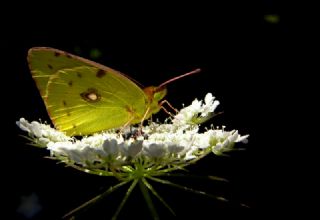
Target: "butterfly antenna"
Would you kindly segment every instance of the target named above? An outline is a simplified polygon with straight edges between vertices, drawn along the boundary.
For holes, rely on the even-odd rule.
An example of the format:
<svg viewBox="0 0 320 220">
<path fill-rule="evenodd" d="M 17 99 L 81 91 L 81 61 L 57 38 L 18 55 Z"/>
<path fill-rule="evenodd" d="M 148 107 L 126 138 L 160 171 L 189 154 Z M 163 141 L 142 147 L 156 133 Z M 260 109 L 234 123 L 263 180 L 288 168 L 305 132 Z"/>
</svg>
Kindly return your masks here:
<svg viewBox="0 0 320 220">
<path fill-rule="evenodd" d="M 195 74 L 200 72 L 202 70 L 199 68 L 197 69 L 196 69 L 192 71 L 186 73 L 179 76 L 177 76 L 173 78 L 168 80 L 161 84 L 157 87 L 157 91 L 159 91 L 168 84 L 181 78 L 191 75 Z"/>
</svg>

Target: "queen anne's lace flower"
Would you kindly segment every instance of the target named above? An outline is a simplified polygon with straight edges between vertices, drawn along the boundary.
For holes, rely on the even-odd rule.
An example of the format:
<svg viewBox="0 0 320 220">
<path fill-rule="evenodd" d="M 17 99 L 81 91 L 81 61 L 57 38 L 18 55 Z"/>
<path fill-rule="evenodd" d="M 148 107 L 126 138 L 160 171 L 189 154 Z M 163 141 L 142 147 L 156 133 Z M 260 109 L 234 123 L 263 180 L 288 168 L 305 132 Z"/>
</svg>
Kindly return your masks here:
<svg viewBox="0 0 320 220">
<path fill-rule="evenodd" d="M 52 158 L 58 159 L 68 164 L 74 164 L 87 170 L 100 168 L 104 170 L 114 166 L 133 164 L 139 158 L 149 162 L 164 163 L 166 167 L 171 165 L 179 167 L 187 165 L 196 159 L 211 151 L 216 155 L 220 155 L 233 149 L 234 143 L 239 142 L 246 142 L 248 135 L 243 136 L 239 135 L 237 130 L 227 131 L 224 129 L 211 129 L 207 130 L 203 133 L 199 132 L 199 122 L 202 122 L 212 115 L 219 103 L 209 92 L 203 101 L 194 100 L 190 106 L 185 107 L 179 111 L 169 123 L 159 124 L 154 122 L 142 128 L 141 135 L 137 137 L 124 138 L 124 135 L 120 134 L 113 129 L 111 130 L 84 137 L 80 140 L 67 136 L 62 132 L 56 130 L 48 125 L 34 121 L 30 123 L 22 117 L 16 124 L 22 129 L 27 132 L 29 136 L 37 146 L 47 148 L 51 153 Z"/>
<path fill-rule="evenodd" d="M 161 183 L 168 184 L 168 182 L 160 179 L 158 177 L 175 170 L 179 170 L 197 161 L 212 152 L 217 155 L 221 155 L 228 151 L 232 150 L 236 142 L 247 142 L 248 135 L 240 136 L 237 130 L 225 131 L 225 127 L 219 128 L 204 129 L 200 128 L 200 124 L 214 116 L 214 112 L 219 103 L 209 92 L 203 101 L 195 100 L 188 106 L 181 109 L 173 118 L 167 119 L 165 123 L 158 123 L 152 122 L 148 125 L 141 128 L 132 127 L 127 131 L 123 128 L 121 133 L 114 129 L 94 134 L 91 136 L 84 136 L 80 140 L 73 137 L 70 137 L 46 124 L 44 124 L 34 121 L 30 123 L 22 117 L 16 124 L 23 130 L 28 133 L 28 137 L 33 143 L 36 146 L 45 148 L 49 150 L 52 159 L 59 160 L 68 165 L 84 172 L 100 175 L 117 177 L 122 182 L 115 186 L 114 189 L 130 181 L 133 182 L 127 193 L 139 182 L 146 187 L 154 194 L 172 211 L 161 198 L 156 193 L 152 187 L 147 181 L 147 178 Z"/>
</svg>

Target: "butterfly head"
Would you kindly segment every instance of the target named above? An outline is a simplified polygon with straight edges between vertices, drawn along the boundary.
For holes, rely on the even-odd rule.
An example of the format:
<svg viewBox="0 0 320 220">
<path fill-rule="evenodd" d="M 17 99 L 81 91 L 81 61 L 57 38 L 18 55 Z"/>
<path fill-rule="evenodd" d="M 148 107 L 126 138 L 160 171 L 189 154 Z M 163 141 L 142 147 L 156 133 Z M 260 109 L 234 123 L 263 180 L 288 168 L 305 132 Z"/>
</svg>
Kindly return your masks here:
<svg viewBox="0 0 320 220">
<path fill-rule="evenodd" d="M 184 77 L 190 75 L 197 73 L 201 71 L 200 69 L 195 69 L 195 70 L 173 78 L 168 80 L 156 87 L 157 86 L 150 86 L 143 89 L 143 90 L 146 95 L 148 99 L 149 105 L 148 104 L 150 115 L 147 115 L 146 119 L 147 118 L 153 114 L 159 111 L 161 107 L 161 100 L 166 96 L 167 92 L 166 86 L 172 82 Z"/>
<path fill-rule="evenodd" d="M 165 97 L 167 93 L 167 89 L 164 87 L 163 87 L 150 86 L 143 89 L 148 98 L 150 103 L 158 103 Z"/>
</svg>

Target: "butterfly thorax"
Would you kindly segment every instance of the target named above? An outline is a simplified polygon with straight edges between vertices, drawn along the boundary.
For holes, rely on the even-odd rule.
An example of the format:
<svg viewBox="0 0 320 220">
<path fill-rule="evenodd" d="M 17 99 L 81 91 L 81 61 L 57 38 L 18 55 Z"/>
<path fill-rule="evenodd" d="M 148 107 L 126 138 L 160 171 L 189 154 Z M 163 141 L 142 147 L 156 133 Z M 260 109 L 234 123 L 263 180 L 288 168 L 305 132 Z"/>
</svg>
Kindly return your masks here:
<svg viewBox="0 0 320 220">
<path fill-rule="evenodd" d="M 148 118 L 152 116 L 150 115 L 157 113 L 160 109 L 161 107 L 159 102 L 165 97 L 167 93 L 167 89 L 164 87 L 159 88 L 159 87 L 154 86 L 150 86 L 143 89 L 143 90 L 146 95 L 148 100 L 147 100 L 149 108 L 149 113 L 148 113 L 146 118 Z"/>
</svg>

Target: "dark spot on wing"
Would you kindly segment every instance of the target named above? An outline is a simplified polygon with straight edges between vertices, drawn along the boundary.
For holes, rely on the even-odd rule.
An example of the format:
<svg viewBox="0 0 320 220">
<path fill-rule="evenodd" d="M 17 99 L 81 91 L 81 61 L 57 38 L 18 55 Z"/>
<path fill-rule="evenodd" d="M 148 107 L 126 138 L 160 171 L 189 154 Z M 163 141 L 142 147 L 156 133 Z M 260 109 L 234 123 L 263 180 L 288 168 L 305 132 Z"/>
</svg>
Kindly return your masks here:
<svg viewBox="0 0 320 220">
<path fill-rule="evenodd" d="M 99 69 L 96 74 L 96 77 L 101 78 L 105 76 L 106 75 L 106 71 Z"/>
<path fill-rule="evenodd" d="M 74 83 L 70 80 L 68 83 L 69 86 L 71 87 L 73 84 Z"/>
<path fill-rule="evenodd" d="M 77 127 L 74 123 L 72 126 L 73 126 L 73 130 L 74 129 Z"/>
<path fill-rule="evenodd" d="M 80 95 L 82 98 L 84 100 L 88 102 L 95 103 L 93 102 L 97 102 L 101 99 L 101 95 L 98 93 L 97 89 L 93 88 L 88 88 L 87 91 L 80 93 Z"/>
<path fill-rule="evenodd" d="M 47 65 L 49 69 L 53 69 L 52 65 L 48 64 Z"/>
<path fill-rule="evenodd" d="M 77 75 L 80 79 L 82 76 L 82 74 L 81 73 L 77 73 Z"/>
<path fill-rule="evenodd" d="M 65 100 L 63 100 L 62 104 L 63 102 L 63 106 L 67 106 L 67 104 Z"/>
<path fill-rule="evenodd" d="M 54 56 L 57 57 L 61 55 L 60 53 L 56 52 L 54 52 Z"/>
<path fill-rule="evenodd" d="M 67 112 L 67 116 L 71 116 L 71 113 L 69 112 Z"/>
</svg>

